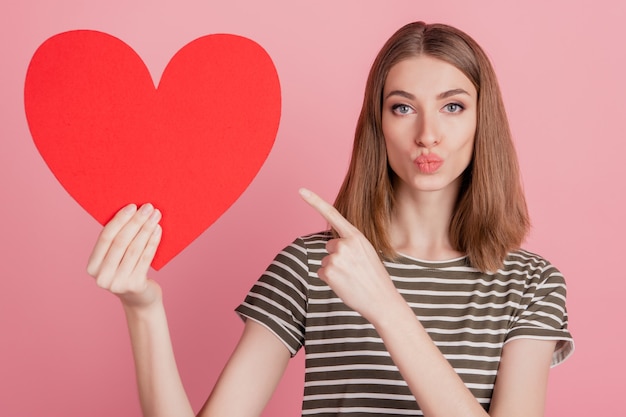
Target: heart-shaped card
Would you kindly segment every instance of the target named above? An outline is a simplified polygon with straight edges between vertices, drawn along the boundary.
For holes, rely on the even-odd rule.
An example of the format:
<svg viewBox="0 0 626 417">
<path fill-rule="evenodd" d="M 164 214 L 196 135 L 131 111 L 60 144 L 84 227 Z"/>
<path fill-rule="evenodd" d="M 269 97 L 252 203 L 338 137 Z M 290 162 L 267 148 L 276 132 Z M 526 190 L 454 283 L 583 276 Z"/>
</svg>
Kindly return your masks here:
<svg viewBox="0 0 626 417">
<path fill-rule="evenodd" d="M 157 271 L 185 248 L 223 214 L 246 189 L 265 161 L 273 145 L 278 129 L 281 106 L 280 82 L 270 56 L 256 43 L 244 37 L 227 34 L 208 35 L 192 41 L 175 54 L 164 71 L 157 89 L 142 59 L 124 42 L 108 34 L 87 30 L 75 30 L 55 35 L 44 42 L 32 57 L 25 80 L 25 108 L 28 124 L 36 147 L 54 175 L 73 198 L 101 224 L 105 224 L 122 207 L 130 203 L 151 203 L 162 211 L 163 238 L 152 265 Z"/>
</svg>

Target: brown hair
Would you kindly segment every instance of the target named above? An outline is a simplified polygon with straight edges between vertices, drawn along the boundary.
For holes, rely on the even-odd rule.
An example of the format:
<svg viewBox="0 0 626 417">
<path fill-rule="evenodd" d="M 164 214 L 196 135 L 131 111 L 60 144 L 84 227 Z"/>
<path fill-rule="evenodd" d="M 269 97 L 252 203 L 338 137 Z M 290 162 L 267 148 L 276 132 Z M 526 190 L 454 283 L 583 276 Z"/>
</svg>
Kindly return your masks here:
<svg viewBox="0 0 626 417">
<path fill-rule="evenodd" d="M 468 35 L 457 29 L 446 25 L 415 22 L 402 27 L 385 44 L 374 61 L 367 80 L 363 104 L 356 128 L 353 150 L 349 169 L 335 202 L 335 206 L 343 216 L 360 230 L 385 259 L 394 259 L 397 255 L 389 243 L 388 228 L 394 201 L 392 181 L 394 174 L 388 164 L 382 125 L 382 94 L 387 75 L 391 67 L 402 60 L 424 54 L 445 61 L 462 71 L 474 85 L 478 93 L 477 123 L 472 160 L 464 172 L 457 202 L 451 220 L 449 233 L 451 242 L 455 249 L 467 254 L 470 264 L 483 271 L 493 271 L 501 266 L 507 253 L 520 246 L 529 229 L 528 213 L 520 179 L 518 162 L 496 76 L 488 58 L 480 46 Z"/>
</svg>

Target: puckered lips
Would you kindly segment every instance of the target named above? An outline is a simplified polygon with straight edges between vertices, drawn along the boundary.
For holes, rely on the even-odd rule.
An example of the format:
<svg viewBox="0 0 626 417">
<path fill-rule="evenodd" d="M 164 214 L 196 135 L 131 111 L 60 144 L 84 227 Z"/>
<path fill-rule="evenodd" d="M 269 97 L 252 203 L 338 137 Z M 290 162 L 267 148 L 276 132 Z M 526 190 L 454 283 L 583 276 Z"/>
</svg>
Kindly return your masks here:
<svg viewBox="0 0 626 417">
<path fill-rule="evenodd" d="M 440 168 L 443 163 L 443 159 L 435 154 L 429 154 L 425 155 L 423 154 L 416 158 L 414 162 L 420 172 L 426 174 L 432 174 L 436 172 Z"/>
</svg>

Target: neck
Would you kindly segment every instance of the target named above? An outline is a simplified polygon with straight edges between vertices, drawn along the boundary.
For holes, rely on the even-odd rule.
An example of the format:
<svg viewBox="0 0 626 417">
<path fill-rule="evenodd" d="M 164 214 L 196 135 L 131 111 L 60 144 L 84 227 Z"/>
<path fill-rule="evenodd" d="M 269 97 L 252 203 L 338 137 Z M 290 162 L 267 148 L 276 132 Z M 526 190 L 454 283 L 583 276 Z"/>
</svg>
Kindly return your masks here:
<svg viewBox="0 0 626 417">
<path fill-rule="evenodd" d="M 454 189 L 424 192 L 399 188 L 396 192 L 394 209 L 392 215 L 390 227 L 390 237 L 393 248 L 397 252 L 424 260 L 443 260 L 455 258 L 464 255 L 451 245 L 449 237 L 449 230 L 450 222 L 458 192 L 458 187 L 449 187 Z"/>
</svg>

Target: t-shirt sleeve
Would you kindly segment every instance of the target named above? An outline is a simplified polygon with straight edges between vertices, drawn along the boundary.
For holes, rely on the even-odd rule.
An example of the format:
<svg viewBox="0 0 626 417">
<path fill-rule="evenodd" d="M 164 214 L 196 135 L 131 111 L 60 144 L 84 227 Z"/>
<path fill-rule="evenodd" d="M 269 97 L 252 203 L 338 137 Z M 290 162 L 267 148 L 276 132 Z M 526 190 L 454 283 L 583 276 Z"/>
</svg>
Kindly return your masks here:
<svg viewBox="0 0 626 417">
<path fill-rule="evenodd" d="M 251 319 L 263 325 L 278 337 L 285 345 L 293 357 L 302 346 L 304 342 L 305 322 L 308 292 L 307 287 L 308 267 L 306 249 L 302 239 L 296 239 L 292 244 L 288 246 L 279 253 L 250 291 L 243 302 L 235 310 L 244 320 Z"/>
<path fill-rule="evenodd" d="M 566 285 L 563 275 L 552 265 L 546 264 L 540 273 L 531 282 L 530 289 L 526 295 L 529 301 L 514 322 L 510 329 L 505 343 L 515 339 L 526 338 L 557 341 L 551 365 L 555 366 L 562 362 L 570 356 L 574 349 L 573 339 L 568 329 L 568 316 L 566 306 Z"/>
</svg>

